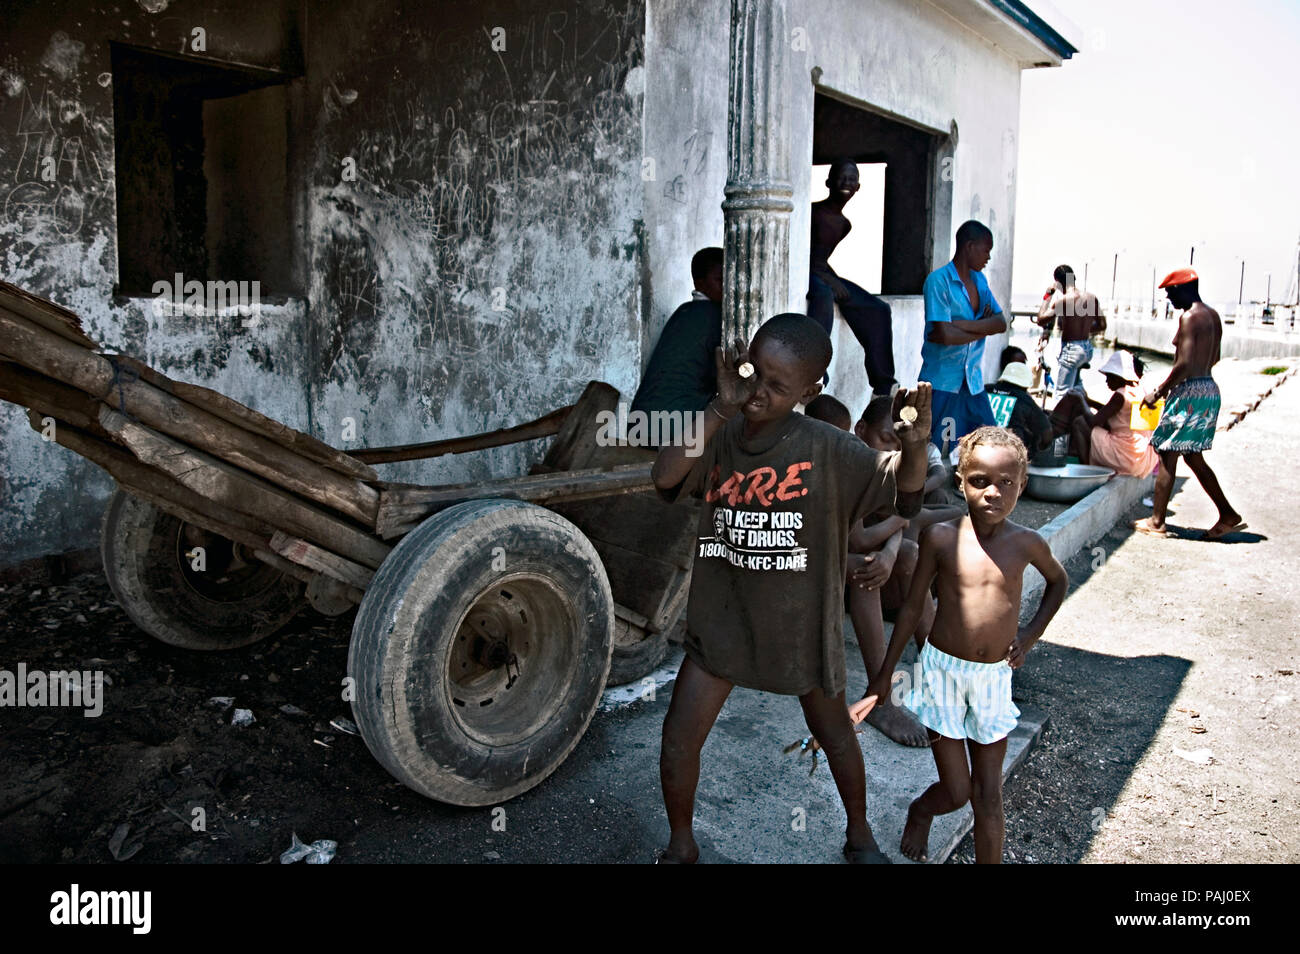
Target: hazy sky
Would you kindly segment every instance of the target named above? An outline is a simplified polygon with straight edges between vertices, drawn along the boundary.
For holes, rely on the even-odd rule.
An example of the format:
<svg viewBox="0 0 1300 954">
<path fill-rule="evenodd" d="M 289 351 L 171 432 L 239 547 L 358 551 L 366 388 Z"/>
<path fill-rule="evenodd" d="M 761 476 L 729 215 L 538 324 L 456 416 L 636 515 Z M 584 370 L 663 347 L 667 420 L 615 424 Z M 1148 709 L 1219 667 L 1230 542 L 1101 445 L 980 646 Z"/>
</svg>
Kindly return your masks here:
<svg viewBox="0 0 1300 954">
<path fill-rule="evenodd" d="M 1118 295 L 1142 289 L 1149 298 L 1152 266 L 1160 275 L 1187 263 L 1192 244 L 1203 296 L 1212 302 L 1236 302 L 1241 261 L 1245 258 L 1245 299 L 1264 298 L 1266 273 L 1272 271 L 1272 298 L 1285 295 L 1300 231 L 1300 0 L 1053 0 L 1057 9 L 1076 24 L 1081 50 L 1061 67 L 1023 72 L 1013 286 L 1016 296 L 1043 292 L 1055 264 L 1071 263 L 1081 276 L 1090 259 L 1089 288 L 1104 297 L 1110 294 L 1113 255 L 1118 252 Z"/>
</svg>

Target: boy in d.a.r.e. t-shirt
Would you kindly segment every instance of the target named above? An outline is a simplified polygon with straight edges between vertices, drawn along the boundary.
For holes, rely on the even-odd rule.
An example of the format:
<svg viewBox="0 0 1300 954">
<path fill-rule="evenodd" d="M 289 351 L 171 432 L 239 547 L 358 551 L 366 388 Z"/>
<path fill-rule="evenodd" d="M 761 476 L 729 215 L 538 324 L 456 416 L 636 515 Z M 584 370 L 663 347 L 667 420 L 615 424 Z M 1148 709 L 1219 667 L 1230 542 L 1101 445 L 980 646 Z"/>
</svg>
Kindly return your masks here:
<svg viewBox="0 0 1300 954">
<path fill-rule="evenodd" d="M 702 746 L 733 685 L 799 696 L 809 728 L 824 749 L 847 814 L 845 855 L 854 862 L 883 861 L 865 816 L 865 769 L 844 700 L 843 588 L 849 530 L 863 515 L 887 506 L 908 517 L 919 511 L 926 473 L 930 388 L 924 382 L 904 399 L 916 418 L 897 426 L 902 452 L 878 453 L 851 434 L 794 411 L 817 395 L 831 356 L 831 341 L 819 325 L 801 314 L 781 314 L 762 325 L 746 353 L 742 341 L 718 352 L 718 393 L 706 410 L 703 453 L 693 460 L 680 445 L 661 449 L 654 467 L 654 480 L 665 500 L 688 493 L 703 497 L 687 615 L 686 656 L 678 675 L 663 732 L 660 769 L 672 837 L 659 861 L 691 864 L 699 855 L 691 828 Z M 737 371 L 747 361 L 755 372 L 746 379 Z"/>
</svg>

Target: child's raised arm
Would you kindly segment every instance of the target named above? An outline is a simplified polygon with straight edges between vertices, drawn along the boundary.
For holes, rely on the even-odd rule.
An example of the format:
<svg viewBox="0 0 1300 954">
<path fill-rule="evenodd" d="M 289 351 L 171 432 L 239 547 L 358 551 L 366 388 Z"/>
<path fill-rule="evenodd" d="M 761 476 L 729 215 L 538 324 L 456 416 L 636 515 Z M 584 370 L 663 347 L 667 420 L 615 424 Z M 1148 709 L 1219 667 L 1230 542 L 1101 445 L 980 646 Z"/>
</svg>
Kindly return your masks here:
<svg viewBox="0 0 1300 954">
<path fill-rule="evenodd" d="M 1019 630 L 1007 653 L 1008 664 L 1014 669 L 1021 667 L 1027 653 L 1042 635 L 1050 621 L 1060 608 L 1068 590 L 1068 577 L 1064 568 L 1051 551 L 1047 542 L 1037 532 L 1027 531 L 1031 539 L 1030 564 L 1040 572 L 1046 581 L 1046 588 L 1038 609 L 1027 626 Z"/>
<path fill-rule="evenodd" d="M 698 446 L 705 447 L 720 428 L 744 406 L 753 394 L 757 383 L 754 377 L 742 378 L 737 369 L 748 360 L 747 349 L 741 339 L 735 339 L 725 352 L 722 347 L 718 347 L 715 354 L 718 393 L 705 409 L 703 435 Z M 687 454 L 685 445 L 666 445 L 660 449 L 652 469 L 652 478 L 656 487 L 662 490 L 669 490 L 680 485 L 690 473 L 695 461 Z"/>
<path fill-rule="evenodd" d="M 897 615 L 890 644 L 880 671 L 868 687 L 866 696 L 875 696 L 877 701 L 890 693 L 894 671 L 907 643 L 913 636 L 922 614 L 930 588 L 938 567 L 938 547 L 936 537 L 944 532 L 943 528 L 931 525 L 923 530 L 919 538 L 919 552 L 917 566 L 912 578 L 906 602 Z"/>
<path fill-rule="evenodd" d="M 930 382 L 921 381 L 914 390 L 904 392 L 905 396 L 900 408 L 901 420 L 893 425 L 903 449 L 896 475 L 896 486 L 899 499 L 897 509 L 900 516 L 913 517 L 921 510 L 928 465 L 928 455 L 926 449 L 931 431 L 931 403 L 932 391 Z"/>
</svg>

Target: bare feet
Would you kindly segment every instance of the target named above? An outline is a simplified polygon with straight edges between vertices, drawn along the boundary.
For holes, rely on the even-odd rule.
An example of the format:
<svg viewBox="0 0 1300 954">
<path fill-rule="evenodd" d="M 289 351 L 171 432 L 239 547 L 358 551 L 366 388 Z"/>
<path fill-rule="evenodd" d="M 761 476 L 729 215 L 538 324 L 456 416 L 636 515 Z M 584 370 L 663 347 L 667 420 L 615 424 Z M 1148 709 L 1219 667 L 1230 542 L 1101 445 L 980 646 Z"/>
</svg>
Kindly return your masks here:
<svg viewBox="0 0 1300 954">
<path fill-rule="evenodd" d="M 1134 530 L 1141 533 L 1154 536 L 1165 537 L 1169 535 L 1164 523 L 1155 524 L 1151 517 L 1136 520 L 1132 525 Z"/>
<path fill-rule="evenodd" d="M 927 731 L 911 712 L 899 706 L 887 702 L 883 704 L 877 704 L 867 716 L 865 721 L 877 729 L 894 742 L 910 747 L 926 747 L 930 744 Z"/>
<path fill-rule="evenodd" d="M 1230 533 L 1248 528 L 1246 522 L 1241 519 L 1240 515 L 1235 514 L 1230 517 L 1221 519 L 1205 532 L 1204 539 L 1209 540 L 1217 540 Z"/>
<path fill-rule="evenodd" d="M 866 839 L 855 845 L 852 839 L 847 839 L 842 851 L 849 864 L 892 864 L 891 860 L 879 848 L 872 835 L 868 834 Z"/>
<path fill-rule="evenodd" d="M 692 837 L 688 835 L 681 839 L 674 837 L 670 838 L 669 846 L 661 851 L 656 858 L 655 864 L 695 864 L 699 855 L 698 846 Z"/>
<path fill-rule="evenodd" d="M 924 813 L 918 806 L 919 799 L 911 803 L 901 841 L 900 850 L 907 857 L 916 862 L 924 862 L 928 860 L 928 837 L 933 817 Z"/>
</svg>

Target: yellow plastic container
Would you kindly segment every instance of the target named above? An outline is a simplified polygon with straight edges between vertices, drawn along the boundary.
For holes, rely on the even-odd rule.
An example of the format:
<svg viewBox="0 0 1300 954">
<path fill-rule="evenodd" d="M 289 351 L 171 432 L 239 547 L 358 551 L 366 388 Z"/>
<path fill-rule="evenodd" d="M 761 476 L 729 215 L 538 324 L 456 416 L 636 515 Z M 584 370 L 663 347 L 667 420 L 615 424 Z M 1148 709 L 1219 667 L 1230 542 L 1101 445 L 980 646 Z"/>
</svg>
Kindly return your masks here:
<svg viewBox="0 0 1300 954">
<path fill-rule="evenodd" d="M 1154 409 L 1139 402 L 1133 402 L 1130 425 L 1131 430 L 1154 431 L 1163 412 L 1165 402 L 1163 398 L 1157 401 Z"/>
</svg>

